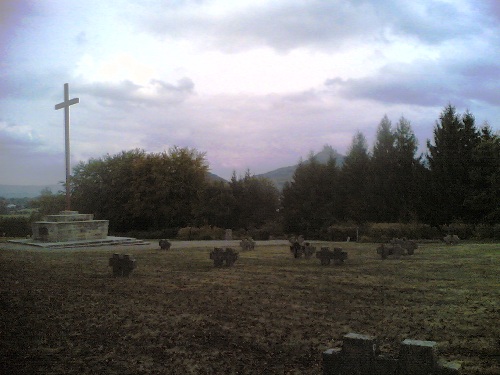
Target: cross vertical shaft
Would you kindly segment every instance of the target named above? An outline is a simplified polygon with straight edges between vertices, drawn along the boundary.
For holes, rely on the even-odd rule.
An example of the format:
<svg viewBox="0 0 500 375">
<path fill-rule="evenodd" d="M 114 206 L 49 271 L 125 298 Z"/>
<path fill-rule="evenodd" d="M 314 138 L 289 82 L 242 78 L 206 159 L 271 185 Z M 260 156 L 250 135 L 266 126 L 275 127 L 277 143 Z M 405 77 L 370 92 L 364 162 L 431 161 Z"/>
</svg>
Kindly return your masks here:
<svg viewBox="0 0 500 375">
<path fill-rule="evenodd" d="M 70 146 L 69 135 L 70 113 L 69 108 L 71 105 L 79 103 L 79 98 L 69 99 L 69 87 L 68 83 L 64 83 L 64 101 L 54 106 L 56 110 L 64 108 L 65 124 L 65 155 L 66 177 L 66 210 L 68 211 L 71 209 L 70 204 L 70 177 L 71 179 L 70 170 Z"/>
</svg>

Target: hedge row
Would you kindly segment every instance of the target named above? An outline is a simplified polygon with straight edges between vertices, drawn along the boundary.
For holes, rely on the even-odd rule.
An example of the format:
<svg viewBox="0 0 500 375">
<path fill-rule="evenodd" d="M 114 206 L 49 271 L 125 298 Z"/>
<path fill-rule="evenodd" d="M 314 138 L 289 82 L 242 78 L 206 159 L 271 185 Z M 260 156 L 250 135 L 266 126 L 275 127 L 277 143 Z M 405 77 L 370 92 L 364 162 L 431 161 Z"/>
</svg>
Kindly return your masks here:
<svg viewBox="0 0 500 375">
<path fill-rule="evenodd" d="M 466 240 L 500 240 L 500 224 L 492 225 L 481 224 L 477 225 L 457 223 L 435 227 L 426 224 L 412 223 L 407 224 L 399 223 L 372 223 L 360 226 L 352 225 L 333 225 L 328 228 L 327 233 L 327 240 L 336 241 L 357 240 L 364 242 L 385 242 L 395 238 L 404 238 L 422 240 L 438 240 L 449 234 L 456 235 L 461 239 Z"/>
<path fill-rule="evenodd" d="M 25 237 L 32 234 L 31 223 L 30 219 L 27 217 L 19 216 L 15 216 L 9 217 L 5 216 L 0 218 L 0 236 L 7 237 Z"/>
<path fill-rule="evenodd" d="M 403 238 L 421 240 L 439 240 L 449 234 L 455 234 L 464 240 L 500 240 L 500 224 L 490 225 L 452 224 L 439 227 L 433 227 L 427 224 L 411 223 L 406 224 L 400 223 L 370 223 L 358 226 L 353 224 L 335 225 L 330 226 L 326 231 L 305 235 L 310 238 L 331 241 L 347 241 L 345 240 L 368 242 L 386 242 L 394 238 Z M 141 238 L 167 238 L 181 240 L 225 240 L 225 229 L 211 226 L 189 227 L 154 232 L 128 233 L 129 236 Z M 268 224 L 262 228 L 240 229 L 231 231 L 233 239 L 240 239 L 251 236 L 254 240 L 267 240 L 271 238 L 288 238 L 279 230 L 279 226 Z"/>
<path fill-rule="evenodd" d="M 352 241 L 375 242 L 385 242 L 393 238 L 404 238 L 422 240 L 434 240 L 441 239 L 448 234 L 456 234 L 462 240 L 500 240 L 500 224 L 491 225 L 481 224 L 477 225 L 457 223 L 442 226 L 438 228 L 426 224 L 412 223 L 405 224 L 401 223 L 371 223 L 363 225 L 345 224 L 332 225 L 322 232 L 307 235 L 307 237 L 321 240 L 336 241 L 344 241 L 348 239 Z M 181 240 L 221 240 L 225 238 L 225 229 L 211 226 L 201 227 L 169 228 L 163 230 L 149 231 L 128 231 L 127 236 L 146 239 L 156 239 L 165 238 Z M 0 236 L 13 237 L 25 237 L 32 234 L 31 225 L 32 218 L 17 216 L 2 216 L 0 220 Z M 261 228 L 257 228 L 233 230 L 233 239 L 241 239 L 247 237 L 251 237 L 256 240 L 267 240 L 271 238 L 286 238 L 278 224 L 269 223 Z"/>
</svg>

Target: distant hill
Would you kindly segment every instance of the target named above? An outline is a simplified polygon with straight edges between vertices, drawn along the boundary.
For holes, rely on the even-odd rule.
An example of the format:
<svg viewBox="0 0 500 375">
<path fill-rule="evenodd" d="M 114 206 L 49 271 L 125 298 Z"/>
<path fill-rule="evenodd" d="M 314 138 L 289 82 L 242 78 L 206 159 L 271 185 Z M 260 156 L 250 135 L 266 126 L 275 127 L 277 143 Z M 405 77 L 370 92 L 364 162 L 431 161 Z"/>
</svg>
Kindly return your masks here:
<svg viewBox="0 0 500 375">
<path fill-rule="evenodd" d="M 282 190 L 283 186 L 284 186 L 285 182 L 290 182 L 297 167 L 297 165 L 292 166 L 284 167 L 262 174 L 256 175 L 258 177 L 266 178 L 272 181 L 279 190 Z"/>
<path fill-rule="evenodd" d="M 219 176 L 210 172 L 208 172 L 208 180 L 211 181 L 221 181 L 226 182 L 228 181 Z"/>
<path fill-rule="evenodd" d="M 12 198 L 33 198 L 37 197 L 41 195 L 42 190 L 49 189 L 54 194 L 64 189 L 61 185 L 0 185 L 0 196 L 7 199 Z"/>
<path fill-rule="evenodd" d="M 298 165 L 284 167 L 262 174 L 256 175 L 256 177 L 263 177 L 268 179 L 272 181 L 278 189 L 282 190 L 282 189 L 286 181 L 291 182 L 293 178 L 293 175 Z M 331 146 L 325 145 L 322 150 L 318 153 L 314 155 L 317 161 L 323 164 L 326 164 L 330 158 L 335 159 L 338 166 L 342 166 L 345 158 L 345 156 L 341 155 L 334 149 Z M 307 160 L 303 162 L 307 164 Z"/>
</svg>

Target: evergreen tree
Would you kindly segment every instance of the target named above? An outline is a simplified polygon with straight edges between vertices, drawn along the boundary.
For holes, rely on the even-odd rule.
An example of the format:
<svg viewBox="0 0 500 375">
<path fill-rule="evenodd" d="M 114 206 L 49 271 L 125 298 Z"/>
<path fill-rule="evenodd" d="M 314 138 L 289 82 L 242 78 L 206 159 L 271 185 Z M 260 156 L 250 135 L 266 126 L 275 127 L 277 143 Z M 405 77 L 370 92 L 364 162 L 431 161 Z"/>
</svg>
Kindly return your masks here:
<svg viewBox="0 0 500 375">
<path fill-rule="evenodd" d="M 385 114 L 378 127 L 376 139 L 374 146 L 371 161 L 370 186 L 370 197 L 374 215 L 369 219 L 385 222 L 391 222 L 397 220 L 399 212 L 397 197 L 395 195 L 395 188 L 397 184 L 397 172 L 396 170 L 397 164 L 395 144 L 395 135 L 393 134 L 391 122 Z"/>
<path fill-rule="evenodd" d="M 340 189 L 341 199 L 343 203 L 345 215 L 345 220 L 352 220 L 358 223 L 362 223 L 374 217 L 370 204 L 367 198 L 369 191 L 369 175 L 370 157 L 365 136 L 359 130 L 353 138 L 351 146 L 342 166 L 340 175 L 341 187 Z"/>
<path fill-rule="evenodd" d="M 472 166 L 470 170 L 471 188 L 470 193 L 466 201 L 466 206 L 470 211 L 470 216 L 473 222 L 480 223 L 494 224 L 500 222 L 500 136 L 494 133 L 486 123 L 481 130 L 480 141 L 473 150 L 472 155 Z"/>
<path fill-rule="evenodd" d="M 315 156 L 311 154 L 306 162 L 301 162 L 296 169 L 291 183 L 285 185 L 282 195 L 282 203 L 285 227 L 287 231 L 298 234 L 299 233 L 309 237 L 318 236 L 320 232 L 332 224 L 340 214 L 339 196 L 337 187 L 339 183 L 338 178 L 339 173 L 336 161 L 331 156 L 325 164 L 318 162 Z"/>
<path fill-rule="evenodd" d="M 427 144 L 428 148 L 427 160 L 430 172 L 433 195 L 429 201 L 433 209 L 432 218 L 433 224 L 442 224 L 451 222 L 455 220 L 467 220 L 468 216 L 465 201 L 470 192 L 471 186 L 470 173 L 473 150 L 479 141 L 479 135 L 474 124 L 474 117 L 468 112 L 461 117 L 457 113 L 455 107 L 448 105 L 441 114 L 440 121 L 436 123 L 434 131 L 434 145 L 428 140 Z"/>
<path fill-rule="evenodd" d="M 418 145 L 417 139 L 408 120 L 402 117 L 399 120 L 394 134 L 395 138 L 395 175 L 396 179 L 393 192 L 396 204 L 399 210 L 397 217 L 399 221 L 405 222 L 418 219 L 418 213 L 421 206 L 421 198 L 424 194 L 423 188 L 426 184 L 420 179 L 423 178 L 424 167 L 422 163 L 421 158 L 416 156 Z"/>
<path fill-rule="evenodd" d="M 247 230 L 260 227 L 265 223 L 277 218 L 279 206 L 279 191 L 270 180 L 253 176 L 248 169 L 243 178 L 237 178 L 234 172 L 229 185 L 233 195 L 235 204 L 232 216 L 232 228 L 243 228 Z"/>
<path fill-rule="evenodd" d="M 224 181 L 214 181 L 207 184 L 201 196 L 200 203 L 196 211 L 195 218 L 195 224 L 198 226 L 209 225 L 216 226 L 220 228 L 232 228 L 236 218 L 233 215 L 236 209 L 236 201 L 232 193 L 230 186 Z"/>
</svg>

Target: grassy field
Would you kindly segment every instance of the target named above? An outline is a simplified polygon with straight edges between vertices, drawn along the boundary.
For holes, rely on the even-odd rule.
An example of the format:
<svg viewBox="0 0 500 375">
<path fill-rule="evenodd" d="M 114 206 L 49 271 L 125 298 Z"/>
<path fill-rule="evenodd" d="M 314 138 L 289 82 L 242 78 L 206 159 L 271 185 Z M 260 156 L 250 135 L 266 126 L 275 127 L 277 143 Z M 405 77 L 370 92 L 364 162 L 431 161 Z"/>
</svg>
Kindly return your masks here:
<svg viewBox="0 0 500 375">
<path fill-rule="evenodd" d="M 116 248 L 100 248 L 65 250 L 10 250 L 0 244 L 0 374 L 321 374 L 321 352 L 339 344 L 343 334 L 353 332 L 377 336 L 383 351 L 397 353 L 399 343 L 406 338 L 438 341 L 441 358 L 461 361 L 464 374 L 500 374 L 500 244 L 420 245 L 414 256 L 381 261 L 375 253 L 376 244 L 341 243 L 349 258 L 343 266 L 320 266 L 318 259 L 294 259 L 286 246 L 258 247 L 254 251 L 240 252 L 240 258 L 232 268 L 214 268 L 209 256 L 210 248 L 198 248 L 164 251 L 129 247 L 126 252 L 136 257 L 138 266 L 129 279 L 113 278 L 107 261 Z"/>
</svg>

